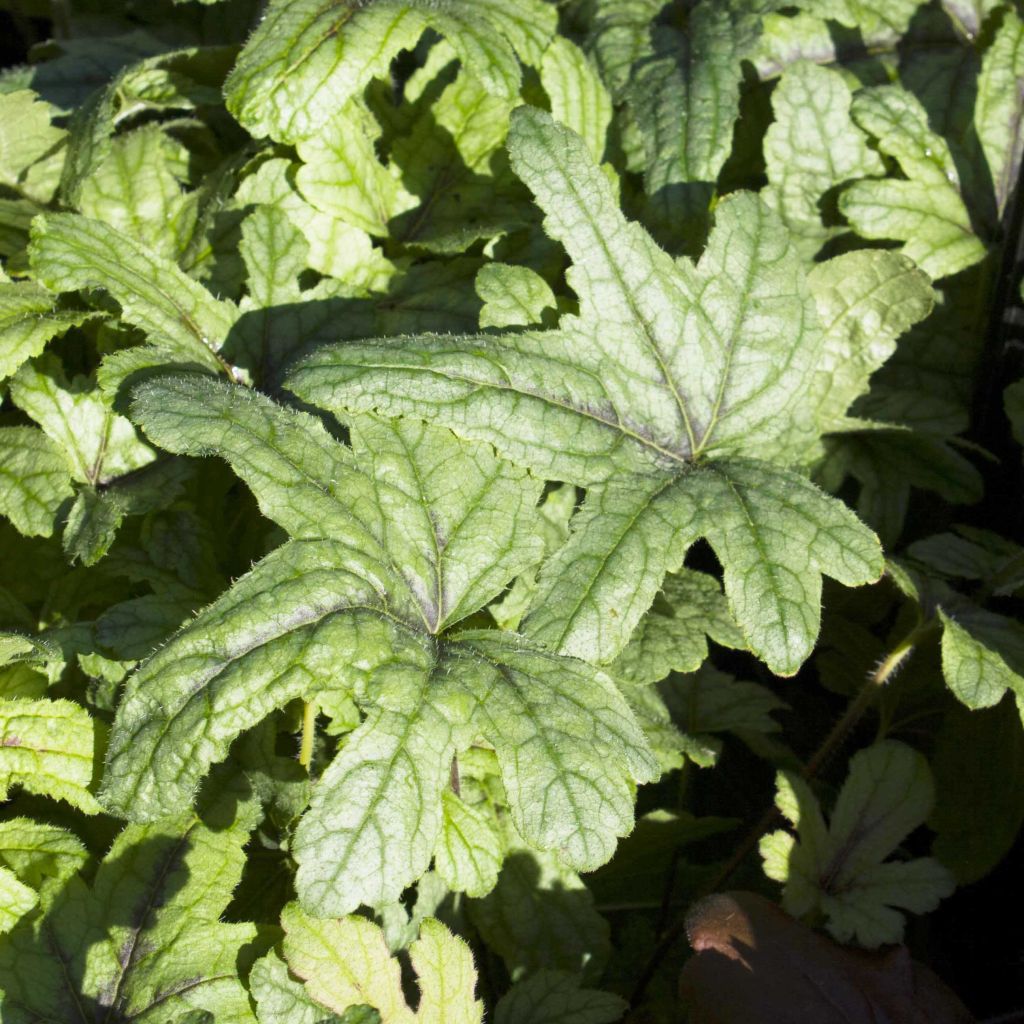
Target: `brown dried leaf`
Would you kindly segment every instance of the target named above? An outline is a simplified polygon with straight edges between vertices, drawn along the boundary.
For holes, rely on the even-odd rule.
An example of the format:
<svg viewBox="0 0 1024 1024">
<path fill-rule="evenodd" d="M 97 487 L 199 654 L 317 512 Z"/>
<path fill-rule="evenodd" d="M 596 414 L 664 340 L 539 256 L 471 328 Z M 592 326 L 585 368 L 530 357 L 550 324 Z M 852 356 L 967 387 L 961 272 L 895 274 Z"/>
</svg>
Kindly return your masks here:
<svg viewBox="0 0 1024 1024">
<path fill-rule="evenodd" d="M 696 955 L 689 960 L 680 977 L 680 996 L 689 1013 L 690 1024 L 840 1024 L 972 1024 L 975 1019 L 946 985 L 932 971 L 912 960 L 905 946 L 895 946 L 877 953 L 843 947 L 793 919 L 771 902 L 751 892 L 735 892 L 710 895 L 693 906 L 686 920 L 687 935 Z"/>
</svg>

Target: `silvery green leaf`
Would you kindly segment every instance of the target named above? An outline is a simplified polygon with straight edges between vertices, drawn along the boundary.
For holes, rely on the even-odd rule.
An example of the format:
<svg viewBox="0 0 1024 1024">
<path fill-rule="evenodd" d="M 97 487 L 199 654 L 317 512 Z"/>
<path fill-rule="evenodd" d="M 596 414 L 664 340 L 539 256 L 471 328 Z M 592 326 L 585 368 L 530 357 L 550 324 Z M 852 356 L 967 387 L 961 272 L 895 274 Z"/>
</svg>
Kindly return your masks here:
<svg viewBox="0 0 1024 1024">
<path fill-rule="evenodd" d="M 32 427 L 0 427 L 0 513 L 9 519 L 18 531 L 27 536 L 50 536 L 55 529 L 58 510 L 74 493 L 67 461 L 57 445 L 39 429 Z"/>
<path fill-rule="evenodd" d="M 580 299 L 580 314 L 562 317 L 558 330 L 464 337 L 422 336 L 388 344 L 363 342 L 322 347 L 296 366 L 287 385 L 304 399 L 335 410 L 381 409 L 393 414 L 431 415 L 463 436 L 487 441 L 535 473 L 592 487 L 567 546 L 545 569 L 531 633 L 571 655 L 609 662 L 622 649 L 667 572 L 679 567 L 688 546 L 723 522 L 748 521 L 740 486 L 714 484 L 718 462 L 731 454 L 770 458 L 810 443 L 820 429 L 795 397 L 816 390 L 816 368 L 825 340 L 801 262 L 776 217 L 748 193 L 728 198 L 718 206 L 716 227 L 699 264 L 671 260 L 639 226 L 624 220 L 608 182 L 580 139 L 539 111 L 523 108 L 514 115 L 510 146 L 514 167 L 535 192 L 547 215 L 546 230 L 565 245 L 574 263 L 567 277 Z M 757 490 L 758 523 L 717 534 L 745 568 L 726 565 L 726 591 L 734 616 L 754 650 L 777 671 L 794 672 L 817 635 L 818 571 L 836 571 L 848 583 L 870 580 L 880 569 L 876 544 L 847 511 L 800 483 L 805 498 L 792 536 L 831 535 L 819 558 L 800 543 L 787 549 L 805 565 L 795 577 L 787 566 L 784 598 L 779 575 L 762 556 L 787 558 L 785 512 L 763 500 L 796 485 L 797 477 L 763 463 L 736 471 L 779 483 Z M 757 533 L 777 539 L 745 553 L 735 539 Z"/>
<path fill-rule="evenodd" d="M 775 119 L 764 137 L 765 161 L 769 184 L 764 194 L 765 201 L 778 212 L 805 258 L 812 259 L 828 239 L 843 229 L 822 223 L 822 201 L 828 191 L 856 178 L 883 176 L 884 166 L 878 154 L 868 146 L 868 140 L 849 116 L 852 92 L 840 73 L 803 59 L 791 64 L 784 70 L 771 96 Z"/>
<path fill-rule="evenodd" d="M 325 921 L 306 916 L 296 905 L 289 905 L 282 916 L 284 956 L 292 973 L 304 981 L 308 993 L 319 1003 L 339 1015 L 354 1006 L 369 1006 L 378 1011 L 381 1024 L 483 1024 L 483 1004 L 475 999 L 476 974 L 470 948 L 435 919 L 427 919 L 409 953 L 417 979 L 420 996 L 416 1011 L 409 1007 L 403 990 L 400 963 L 389 952 L 379 925 L 357 916 Z"/>
</svg>

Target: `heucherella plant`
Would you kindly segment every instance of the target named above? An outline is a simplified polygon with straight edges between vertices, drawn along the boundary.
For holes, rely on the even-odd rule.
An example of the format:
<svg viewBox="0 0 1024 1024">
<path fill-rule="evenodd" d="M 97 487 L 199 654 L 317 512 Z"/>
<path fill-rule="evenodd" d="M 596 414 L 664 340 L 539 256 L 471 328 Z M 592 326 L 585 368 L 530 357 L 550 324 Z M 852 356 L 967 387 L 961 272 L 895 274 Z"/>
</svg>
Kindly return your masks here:
<svg viewBox="0 0 1024 1024">
<path fill-rule="evenodd" d="M 979 922 L 1019 847 L 1024 792 L 1024 546 L 1014 494 L 1024 486 L 1018 244 L 1024 212 L 1024 8 L 1015 0 L 190 0 L 0 3 L 6 50 L 21 62 L 0 72 L 0 1021 L 166 1024 L 599 1024 L 778 1018 L 805 996 L 852 1016 L 923 1004 L 937 1024 L 971 1016 L 901 945 L 906 930 L 983 1018 L 1024 1010 L 1005 979 L 1015 951 Z M 756 963 L 827 962 L 822 980 L 747 971 L 735 987 L 706 965 L 767 922 Z M 870 975 L 886 993 L 847 1009 Z M 964 968 L 963 934 L 979 956 Z"/>
</svg>

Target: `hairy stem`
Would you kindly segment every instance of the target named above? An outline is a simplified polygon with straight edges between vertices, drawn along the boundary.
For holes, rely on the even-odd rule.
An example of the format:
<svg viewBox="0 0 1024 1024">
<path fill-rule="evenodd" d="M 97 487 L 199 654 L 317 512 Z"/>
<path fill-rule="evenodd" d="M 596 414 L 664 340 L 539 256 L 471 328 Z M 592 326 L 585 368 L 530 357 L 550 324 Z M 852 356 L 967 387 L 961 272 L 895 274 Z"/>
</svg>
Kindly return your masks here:
<svg viewBox="0 0 1024 1024">
<path fill-rule="evenodd" d="M 301 766 L 309 771 L 312 759 L 314 739 L 315 735 L 316 707 L 315 702 L 304 702 L 303 718 L 300 748 L 298 760 Z"/>
</svg>

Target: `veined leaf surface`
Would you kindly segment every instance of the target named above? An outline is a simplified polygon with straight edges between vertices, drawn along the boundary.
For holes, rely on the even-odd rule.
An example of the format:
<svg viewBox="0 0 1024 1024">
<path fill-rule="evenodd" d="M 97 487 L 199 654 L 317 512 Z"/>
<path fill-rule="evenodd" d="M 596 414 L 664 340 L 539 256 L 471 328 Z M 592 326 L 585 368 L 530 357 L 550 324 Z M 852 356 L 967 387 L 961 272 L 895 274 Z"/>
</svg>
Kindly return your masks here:
<svg viewBox="0 0 1024 1024">
<path fill-rule="evenodd" d="M 565 246 L 574 264 L 566 275 L 580 299 L 580 314 L 563 317 L 557 330 L 467 337 L 418 336 L 396 344 L 346 343 L 318 349 L 293 370 L 288 386 L 305 399 L 330 409 L 428 415 L 468 438 L 488 440 L 508 457 L 547 477 L 591 488 L 568 545 L 545 569 L 526 631 L 565 653 L 605 663 L 618 655 L 666 574 L 679 567 L 690 544 L 707 536 L 723 561 L 729 604 L 751 648 L 779 673 L 795 672 L 817 636 L 820 574 L 826 572 L 853 586 L 877 577 L 881 564 L 877 542 L 852 514 L 786 469 L 815 443 L 822 427 L 813 410 L 826 339 L 802 263 L 778 219 L 754 196 L 739 193 L 720 202 L 709 243 L 698 264 L 671 260 L 638 225 L 626 221 L 607 182 L 580 139 L 539 111 L 523 108 L 514 115 L 509 145 L 514 167 L 546 213 L 545 229 Z M 908 284 L 906 296 L 928 287 L 923 280 Z"/>
</svg>

